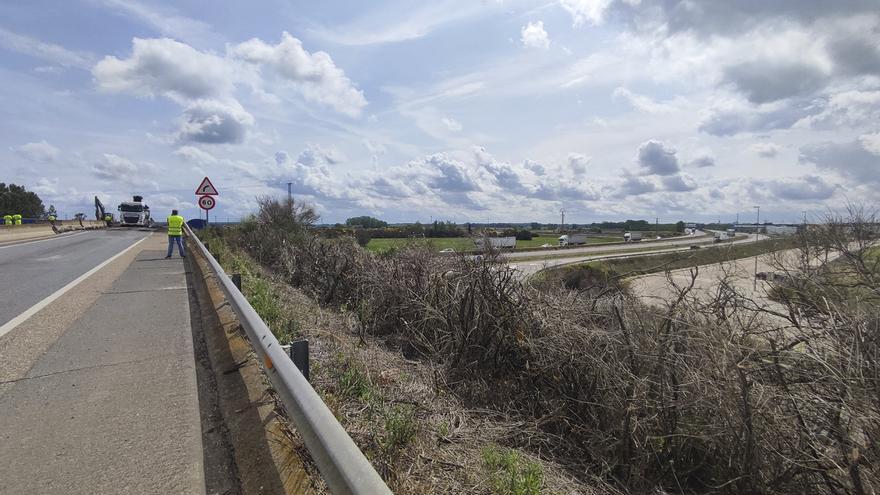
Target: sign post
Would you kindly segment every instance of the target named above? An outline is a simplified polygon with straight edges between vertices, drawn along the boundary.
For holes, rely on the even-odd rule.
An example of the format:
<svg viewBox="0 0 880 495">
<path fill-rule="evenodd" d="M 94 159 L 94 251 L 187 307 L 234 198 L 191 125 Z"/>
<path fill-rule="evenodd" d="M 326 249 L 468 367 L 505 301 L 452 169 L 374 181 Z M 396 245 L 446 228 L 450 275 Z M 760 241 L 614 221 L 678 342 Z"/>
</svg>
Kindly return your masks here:
<svg viewBox="0 0 880 495">
<path fill-rule="evenodd" d="M 206 224 L 209 223 L 209 210 L 213 209 L 216 205 L 216 200 L 213 196 L 219 196 L 219 193 L 208 177 L 206 175 L 194 193 L 199 197 L 198 201 L 199 207 L 205 211 L 205 216 Z"/>
</svg>

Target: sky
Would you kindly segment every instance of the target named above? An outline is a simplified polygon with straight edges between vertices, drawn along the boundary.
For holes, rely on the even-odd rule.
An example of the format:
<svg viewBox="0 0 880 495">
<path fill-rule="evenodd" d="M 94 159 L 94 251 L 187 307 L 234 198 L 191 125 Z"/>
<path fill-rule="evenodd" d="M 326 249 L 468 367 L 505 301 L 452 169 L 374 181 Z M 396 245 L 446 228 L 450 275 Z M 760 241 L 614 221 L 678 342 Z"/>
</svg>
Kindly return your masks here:
<svg viewBox="0 0 880 495">
<path fill-rule="evenodd" d="M 140 0 L 32 0 L 0 3 L 0 182 L 23 184 L 64 215 L 93 212 L 93 196 L 113 206 L 135 194 L 143 195 L 157 217 L 176 207 L 187 217 L 199 217 L 194 190 L 206 175 L 221 192 L 211 218 L 236 220 L 253 211 L 259 196 L 286 197 L 289 182 L 295 199 L 313 204 L 325 223 L 367 214 L 390 221 L 557 222 L 564 208 L 567 223 L 641 218 L 673 221 L 752 220 L 760 204 L 762 219 L 779 223 L 815 219 L 848 203 L 874 204 L 880 184 L 880 0 L 547 0 L 328 1 L 268 0 L 257 2 L 180 0 L 163 2 Z"/>
</svg>

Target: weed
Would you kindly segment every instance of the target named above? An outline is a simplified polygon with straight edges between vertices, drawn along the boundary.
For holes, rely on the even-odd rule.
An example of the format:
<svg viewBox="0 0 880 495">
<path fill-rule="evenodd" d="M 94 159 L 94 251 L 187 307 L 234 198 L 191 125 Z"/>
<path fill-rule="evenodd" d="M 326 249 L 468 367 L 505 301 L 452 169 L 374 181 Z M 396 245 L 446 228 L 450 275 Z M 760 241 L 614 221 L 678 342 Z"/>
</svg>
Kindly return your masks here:
<svg viewBox="0 0 880 495">
<path fill-rule="evenodd" d="M 385 437 L 382 442 L 382 448 L 385 454 L 390 456 L 406 447 L 416 435 L 416 422 L 413 408 L 409 406 L 395 405 L 386 411 L 384 424 L 385 432 Z"/>
<path fill-rule="evenodd" d="M 353 363 L 349 361 L 346 367 L 338 377 L 338 390 L 340 395 L 358 398 L 362 400 L 368 400 L 373 393 L 371 384 L 368 377 L 364 371 Z"/>
<path fill-rule="evenodd" d="M 482 452 L 483 461 L 490 473 L 490 479 L 493 492 L 499 495 L 536 495 L 540 493 L 540 489 L 543 483 L 543 474 L 540 464 L 521 459 L 518 452 L 512 449 L 504 449 L 493 445 L 485 448 Z"/>
</svg>

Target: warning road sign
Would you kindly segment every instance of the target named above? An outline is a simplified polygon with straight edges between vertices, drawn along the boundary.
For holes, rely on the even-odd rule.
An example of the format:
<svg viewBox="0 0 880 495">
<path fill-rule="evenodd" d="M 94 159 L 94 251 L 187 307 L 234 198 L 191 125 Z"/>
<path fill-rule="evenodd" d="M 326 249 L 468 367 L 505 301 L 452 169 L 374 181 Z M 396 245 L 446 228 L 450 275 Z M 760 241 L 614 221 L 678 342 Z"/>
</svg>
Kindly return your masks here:
<svg viewBox="0 0 880 495">
<path fill-rule="evenodd" d="M 206 176 L 198 187 L 195 192 L 196 195 L 208 195 L 206 196 L 215 195 L 219 195 L 219 193 L 207 176 Z"/>
<path fill-rule="evenodd" d="M 209 210 L 213 208 L 216 204 L 215 199 L 210 196 L 204 195 L 199 198 L 199 207 L 205 210 Z"/>
</svg>

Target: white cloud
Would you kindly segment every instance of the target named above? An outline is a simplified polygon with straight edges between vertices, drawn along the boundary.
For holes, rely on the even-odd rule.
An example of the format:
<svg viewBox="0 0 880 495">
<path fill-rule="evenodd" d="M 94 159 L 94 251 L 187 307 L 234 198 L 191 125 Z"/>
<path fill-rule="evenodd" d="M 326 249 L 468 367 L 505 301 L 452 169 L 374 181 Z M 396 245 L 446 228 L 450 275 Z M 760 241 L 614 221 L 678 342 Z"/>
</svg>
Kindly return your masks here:
<svg viewBox="0 0 880 495">
<path fill-rule="evenodd" d="M 621 98 L 625 100 L 632 106 L 637 109 L 646 113 L 655 114 L 667 114 L 676 111 L 676 106 L 669 104 L 656 102 L 652 99 L 644 95 L 634 93 L 623 87 L 617 87 L 612 94 L 614 98 Z"/>
<path fill-rule="evenodd" d="M 92 72 L 100 89 L 111 92 L 129 93 L 139 96 L 164 95 L 180 103 L 202 98 L 213 98 L 231 94 L 235 82 L 238 77 L 229 63 L 221 57 L 197 50 L 187 44 L 166 38 L 158 39 L 144 39 L 134 38 L 132 42 L 132 55 L 124 60 L 113 56 L 107 56 L 96 65 Z"/>
<path fill-rule="evenodd" d="M 243 143 L 248 131 L 254 124 L 254 119 L 235 99 L 226 102 L 215 100 L 197 100 L 185 108 L 177 137 L 180 141 L 187 142 L 187 141 L 213 144 L 222 143 Z"/>
<path fill-rule="evenodd" d="M 676 155 L 676 150 L 658 141 L 650 140 L 640 145 L 637 155 L 637 162 L 642 168 L 644 173 L 666 176 L 676 174 L 680 169 L 680 165 Z"/>
<path fill-rule="evenodd" d="M 535 22 L 530 22 L 521 28 L 521 41 L 524 47 L 535 48 L 548 49 L 550 45 L 548 34 L 544 28 L 543 21 L 537 21 Z"/>
<path fill-rule="evenodd" d="M 198 42 L 212 40 L 216 37 L 212 32 L 211 26 L 202 21 L 183 16 L 167 9 L 162 9 L 133 0 L 91 0 L 92 2 L 114 10 L 128 17 L 138 20 L 151 27 L 164 36 L 169 36 L 177 39 Z"/>
<path fill-rule="evenodd" d="M 340 112 L 352 116 L 359 116 L 367 103 L 362 91 L 358 90 L 342 70 L 335 65 L 329 54 L 322 51 L 310 53 L 303 48 L 301 41 L 284 31 L 281 41 L 276 45 L 271 45 L 255 38 L 237 45 L 229 47 L 227 51 L 230 57 L 273 70 L 283 80 L 293 84 L 306 99 L 328 105 Z"/>
<path fill-rule="evenodd" d="M 37 142 L 30 142 L 15 148 L 14 151 L 23 157 L 31 161 L 39 163 L 54 162 L 60 153 L 59 149 L 44 140 Z"/>
<path fill-rule="evenodd" d="M 598 24 L 603 21 L 606 9 L 612 4 L 613 0 L 560 0 L 560 4 L 572 17 L 574 26 L 579 26 L 587 23 Z"/>
<path fill-rule="evenodd" d="M 217 158 L 205 151 L 193 146 L 185 145 L 175 150 L 174 154 L 189 162 L 195 163 L 201 165 L 207 165 L 217 163 Z"/>
<path fill-rule="evenodd" d="M 450 131 L 454 132 L 458 132 L 462 130 L 462 126 L 459 122 L 454 119 L 450 117 L 444 117 L 440 120 L 446 127 Z"/>
<path fill-rule="evenodd" d="M 766 142 L 756 143 L 748 147 L 749 151 L 763 158 L 772 158 L 778 155 L 782 148 L 778 145 L 773 143 Z"/>
<path fill-rule="evenodd" d="M 581 176 L 585 174 L 587 170 L 587 167 L 591 159 L 591 158 L 581 154 L 575 153 L 569 153 L 567 157 L 568 166 L 569 168 L 575 176 Z"/>
<path fill-rule="evenodd" d="M 0 26 L 0 47 L 57 64 L 66 67 L 89 68 L 94 57 L 90 54 L 82 52 L 73 51 L 56 44 L 49 43 L 8 30 Z"/>
</svg>

